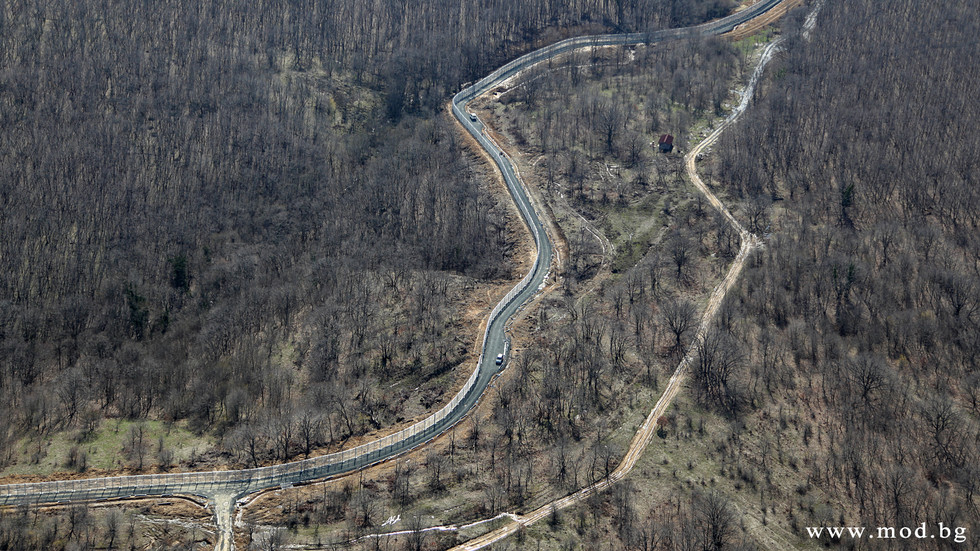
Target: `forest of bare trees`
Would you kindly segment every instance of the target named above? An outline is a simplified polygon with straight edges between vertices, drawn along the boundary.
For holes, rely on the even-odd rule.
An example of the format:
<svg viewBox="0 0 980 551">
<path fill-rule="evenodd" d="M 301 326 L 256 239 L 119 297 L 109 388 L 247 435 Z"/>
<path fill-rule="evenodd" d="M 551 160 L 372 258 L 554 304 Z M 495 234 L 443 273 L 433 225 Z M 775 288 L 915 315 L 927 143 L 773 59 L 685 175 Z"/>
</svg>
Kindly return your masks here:
<svg viewBox="0 0 980 551">
<path fill-rule="evenodd" d="M 568 238 L 571 258 L 562 268 L 562 285 L 545 298 L 530 319 L 515 328 L 514 352 L 503 377 L 494 383 L 480 409 L 432 447 L 356 478 L 324 484 L 315 490 L 298 489 L 273 503 L 261 503 L 243 514 L 244 522 L 268 523 L 287 528 L 289 543 L 311 541 L 304 535 L 314 528 L 320 535 L 316 542 L 358 549 L 443 549 L 460 540 L 452 533 L 435 532 L 357 539 L 376 532 L 415 530 L 423 510 L 444 522 L 468 522 L 510 511 L 527 511 L 610 475 L 626 450 L 621 427 L 632 427 L 691 342 L 699 319 L 698 303 L 736 252 L 724 221 L 687 193 L 678 156 L 653 156 L 649 140 L 665 126 L 685 135 L 698 113 L 714 115 L 713 104 L 724 101 L 741 57 L 730 43 L 710 40 L 686 42 L 670 48 L 637 48 L 631 60 L 624 51 L 576 54 L 525 76 L 498 99 L 479 103 L 479 115 L 521 149 L 513 157 L 530 183 L 540 183 Z M 588 500 L 588 509 L 553 513 L 546 529 L 562 539 L 562 549 L 621 546 L 653 549 L 687 540 L 724 547 L 744 540 L 724 495 L 708 490 L 652 508 L 636 499 L 638 483 L 629 482 Z M 579 232 L 561 196 L 596 222 L 637 211 L 655 229 L 633 239 L 609 234 L 625 251 L 612 272 L 581 259 L 596 256 L 593 235 Z M 630 155 L 621 138 L 630 134 L 642 145 L 636 164 L 627 168 Z M 698 93 L 688 95 L 669 74 L 668 66 L 680 71 Z M 609 142 L 601 128 L 607 112 L 618 112 Z M 647 205 L 668 197 L 664 211 Z M 396 514 L 403 520 L 394 527 L 383 523 Z M 637 182 L 633 175 L 648 172 L 655 175 Z M 611 177 L 608 165 L 624 168 Z M 529 545 L 521 533 L 514 545 Z M 529 334 L 521 327 L 530 322 L 534 328 Z M 440 503 L 454 503 L 445 513 Z M 593 55 L 591 67 L 580 66 Z"/>
<path fill-rule="evenodd" d="M 57 454 L 60 469 L 86 471 L 86 449 L 106 419 L 128 420 L 115 466 L 139 470 L 195 466 L 150 430 L 151 423 L 177 424 L 217 445 L 207 460 L 249 466 L 291 459 L 399 422 L 440 402 L 446 389 L 425 385 L 452 372 L 474 345 L 461 336 L 461 306 L 475 287 L 514 276 L 516 243 L 479 163 L 443 110 L 450 93 L 521 51 L 574 32 L 642 30 L 696 23 L 733 9 L 725 0 L 559 0 L 547 2 L 273 2 L 191 5 L 174 0 L 127 6 L 81 1 L 0 4 L 0 416 L 0 467 Z M 752 493 L 765 516 L 778 514 L 797 532 L 810 523 L 908 526 L 922 521 L 980 529 L 980 291 L 978 87 L 976 9 L 966 0 L 935 5 L 909 0 L 825 0 L 814 29 L 804 34 L 802 9 L 787 20 L 783 47 L 744 119 L 724 134 L 702 174 L 749 228 L 766 239 L 690 364 L 690 399 L 731 425 L 722 437 L 672 413 L 662 420 L 662 437 L 697 434 L 713 440 L 707 456 Z M 417 462 L 397 462 L 379 484 L 363 480 L 281 508 L 286 525 L 347 523 L 346 538 L 378 527 L 383 503 L 409 508 L 424 495 L 466 494 L 470 518 L 526 507 L 607 476 L 624 450 L 611 436 L 691 345 L 699 300 L 737 249 L 737 235 L 697 197 L 686 195 L 676 159 L 653 153 L 648 143 L 663 131 L 686 145 L 699 117 L 721 116 L 741 54 L 727 43 L 707 39 L 678 47 L 574 55 L 563 65 L 527 75 L 502 97 L 497 122 L 515 144 L 541 157 L 536 169 L 546 196 L 584 213 L 617 247 L 607 260 L 585 224 L 564 227 L 571 252 L 561 295 L 542 303 L 528 351 L 516 358 L 486 409 Z M 631 479 L 573 512 L 552 515 L 551 530 L 566 529 L 565 548 L 606 537 L 628 549 L 747 549 L 736 506 L 723 492 L 703 487 L 644 510 Z M 112 548 L 141 542 L 132 514 L 76 507 L 48 517 L 20 509 L 0 518 L 0 548 Z M 174 549 L 200 546 L 199 536 L 178 531 L 160 541 Z M 431 545 L 417 514 L 407 549 Z M 608 274 L 585 300 L 578 295 L 608 261 Z M 74 445 L 51 453 L 45 446 L 58 433 Z M 642 216 L 650 225 L 636 235 L 625 224 Z M 779 471 L 797 480 L 792 492 L 780 484 Z"/>
<path fill-rule="evenodd" d="M 189 4 L 171 1 L 128 6 L 95 2 L 5 2 L 0 10 L 0 364 L 0 408 L 8 422 L 0 432 L 0 463 L 20 460 L 25 442 L 68 430 L 79 445 L 97 431 L 101 418 L 184 422 L 192 431 L 228 440 L 226 448 L 240 450 L 242 441 L 256 443 L 255 453 L 237 459 L 246 464 L 291 457 L 413 415 L 376 391 L 384 381 L 408 381 L 410 389 L 453 368 L 473 344 L 459 339 L 458 297 L 475 284 L 513 275 L 508 257 L 514 244 L 504 228 L 508 215 L 496 203 L 442 108 L 452 91 L 506 58 L 575 28 L 641 30 L 700 21 L 731 9 L 729 1 L 576 1 L 523 4 L 493 0 L 479 3 L 296 2 Z M 85 469 L 84 450 L 76 450 L 64 463 Z M 429 392 L 417 407 L 429 408 L 440 396 Z M 41 461 L 47 451 L 36 444 L 30 461 Z"/>
<path fill-rule="evenodd" d="M 977 105 L 969 99 L 980 74 L 974 69 L 976 18 L 967 2 L 955 2 L 938 11 L 910 1 L 852 2 L 827 0 L 808 39 L 801 31 L 805 12 L 795 13 L 785 26 L 783 47 L 745 119 L 728 131 L 701 171 L 749 227 L 767 240 L 695 352 L 688 384 L 695 405 L 660 418 L 660 439 L 647 453 L 665 454 L 649 485 L 666 487 L 669 498 L 647 506 L 632 478 L 575 509 L 553 513 L 546 528 L 513 536 L 515 548 L 543 542 L 561 549 L 773 549 L 746 535 L 747 524 L 796 540 L 811 525 L 915 526 L 939 522 L 977 532 L 978 404 L 976 214 L 975 172 Z M 690 296 L 709 280 L 705 255 L 730 258 L 734 238 L 711 223 L 710 210 L 691 200 L 670 211 L 664 236 L 586 299 L 546 302 L 535 323 L 541 328 L 532 349 L 513 365 L 496 396 L 491 418 L 474 419 L 446 451 L 430 453 L 416 471 L 398 470 L 385 488 L 371 482 L 286 507 L 287 522 L 347 521 L 345 537 L 378 530 L 376 518 L 422 499 L 403 479 L 427 480 L 426 494 L 477 492 L 463 518 L 484 518 L 506 510 L 521 511 L 603 476 L 621 451 L 604 433 L 621 421 L 622 406 L 642 394 L 631 381 L 655 387 L 690 343 L 696 310 Z M 684 100 L 625 75 L 642 72 L 614 55 L 577 74 L 572 63 L 525 79 L 502 97 L 497 122 L 531 156 L 550 199 L 563 194 L 614 240 L 617 232 L 602 220 L 642 202 L 649 183 L 658 181 L 658 156 L 639 156 L 651 180 L 633 181 L 624 134 L 656 132 L 660 109 Z M 595 253 L 589 232 L 567 232 L 573 256 L 565 287 L 590 280 L 601 267 L 579 262 Z M 698 451 L 680 465 L 667 461 L 668 450 L 690 441 Z M 651 113 L 627 94 L 636 85 L 650 93 Z M 689 57 L 660 52 L 661 60 L 688 68 Z M 432 547 L 446 547 L 448 536 L 418 535 Z M 691 123 L 676 113 L 666 122 L 686 130 Z M 626 104 L 639 114 L 634 121 L 620 115 Z M 671 164 L 664 164 L 664 179 L 672 183 Z M 718 47 L 708 60 L 732 54 Z M 709 44 L 693 44 L 691 50 L 713 51 Z M 599 86 L 587 80 L 598 74 L 607 79 Z M 934 548 L 955 548 L 952 541 L 939 541 Z M 607 169 L 618 164 L 626 179 Z"/>
<path fill-rule="evenodd" d="M 802 438 L 805 482 L 798 490 L 802 496 L 814 487 L 833 497 L 829 508 L 802 508 L 791 513 L 795 525 L 841 517 L 853 524 L 906 525 L 926 521 L 978 528 L 977 482 L 980 463 L 980 425 L 976 400 L 980 343 L 980 264 L 978 170 L 980 106 L 974 99 L 979 83 L 976 5 L 958 0 L 939 7 L 906 0 L 876 2 L 827 0 L 808 39 L 800 30 L 802 15 L 791 23 L 783 54 L 742 123 L 721 138 L 717 188 L 742 198 L 745 212 L 763 205 L 772 239 L 747 273 L 740 293 L 728 302 L 736 322 L 707 340 L 699 356 L 713 369 L 695 369 L 695 381 L 708 402 L 724 407 L 729 394 L 749 391 L 767 418 L 781 419 L 779 462 L 787 442 Z M 752 355 L 731 369 L 717 358 L 731 340 Z M 718 378 L 729 372 L 736 385 L 717 385 Z M 743 420 L 748 411 L 728 413 Z"/>
</svg>

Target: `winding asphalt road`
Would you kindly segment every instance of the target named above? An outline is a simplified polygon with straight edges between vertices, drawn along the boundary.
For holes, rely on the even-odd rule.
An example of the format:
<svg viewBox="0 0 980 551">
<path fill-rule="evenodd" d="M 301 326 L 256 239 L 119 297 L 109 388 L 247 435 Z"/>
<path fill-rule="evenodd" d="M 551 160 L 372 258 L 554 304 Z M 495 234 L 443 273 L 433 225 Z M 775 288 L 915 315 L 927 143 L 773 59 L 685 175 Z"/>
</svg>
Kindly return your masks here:
<svg viewBox="0 0 980 551">
<path fill-rule="evenodd" d="M 572 50 L 598 46 L 649 44 L 685 38 L 722 34 L 772 9 L 782 0 L 761 0 L 747 9 L 722 19 L 697 26 L 653 32 L 587 36 L 564 40 L 517 58 L 457 94 L 452 101 L 452 110 L 457 119 L 488 153 L 502 172 L 510 192 L 536 242 L 538 253 L 532 270 L 492 311 L 487 326 L 478 366 L 458 395 L 442 409 L 424 420 L 398 433 L 343 452 L 279 465 L 240 470 L 113 477 L 5 485 L 0 486 L 0 505 L 43 504 L 116 499 L 143 496 L 189 495 L 206 498 L 223 510 L 217 517 L 225 537 L 218 547 L 231 548 L 227 537 L 230 533 L 228 507 L 233 507 L 236 499 L 266 489 L 288 486 L 349 473 L 386 460 L 426 443 L 458 423 L 477 403 L 499 368 L 494 361 L 496 354 L 505 352 L 507 344 L 506 327 L 508 320 L 542 288 L 550 268 L 553 247 L 511 163 L 483 132 L 483 122 L 471 119 L 465 104 L 531 66 Z"/>
<path fill-rule="evenodd" d="M 585 501 L 589 496 L 607 489 L 630 473 L 653 438 L 657 426 L 656 422 L 666 411 L 680 390 L 689 366 L 696 358 L 698 345 L 704 340 L 729 290 L 734 286 L 752 251 L 761 246 L 761 241 L 743 227 L 725 206 L 704 183 L 696 171 L 696 158 L 708 147 L 715 143 L 720 135 L 747 109 L 755 87 L 765 67 L 778 47 L 780 38 L 765 48 L 745 90 L 741 102 L 718 128 L 685 155 L 685 168 L 692 182 L 715 209 L 719 211 L 740 235 L 741 243 L 739 252 L 722 281 L 714 289 L 703 313 L 696 335 L 683 358 L 667 383 L 662 394 L 635 434 L 624 457 L 618 466 L 606 477 L 569 495 L 545 504 L 530 512 L 522 515 L 514 513 L 507 514 L 509 521 L 503 526 L 455 547 L 449 551 L 477 551 L 511 536 L 523 527 L 529 526 L 549 517 L 552 513 Z M 770 527 L 768 533 L 760 534 L 770 545 L 770 549 L 789 549 L 793 547 L 790 541 L 791 536 L 780 534 Z"/>
</svg>

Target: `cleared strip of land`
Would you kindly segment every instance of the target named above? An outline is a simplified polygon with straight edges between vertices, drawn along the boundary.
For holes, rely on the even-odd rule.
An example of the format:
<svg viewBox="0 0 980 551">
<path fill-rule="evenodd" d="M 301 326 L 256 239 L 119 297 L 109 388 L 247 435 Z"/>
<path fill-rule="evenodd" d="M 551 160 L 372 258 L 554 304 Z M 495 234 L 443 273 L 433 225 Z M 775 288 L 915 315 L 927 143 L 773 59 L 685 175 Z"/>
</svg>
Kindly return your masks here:
<svg viewBox="0 0 980 551">
<path fill-rule="evenodd" d="M 702 180 L 696 171 L 696 158 L 707 148 L 716 142 L 718 138 L 747 108 L 757 82 L 779 44 L 779 40 L 770 43 L 763 51 L 758 64 L 743 94 L 742 100 L 729 117 L 685 156 L 685 168 L 692 182 L 716 210 L 720 211 L 741 237 L 740 250 L 724 278 L 713 291 L 701 319 L 698 331 L 686 354 L 677 367 L 660 397 L 633 438 L 626 454 L 615 470 L 607 477 L 574 493 L 544 505 L 525 515 L 513 515 L 507 525 L 453 548 L 453 551 L 473 551 L 484 548 L 513 534 L 521 528 L 535 523 L 551 515 L 552 511 L 561 510 L 584 501 L 591 495 L 603 491 L 626 476 L 634 467 L 655 434 L 658 418 L 663 415 L 681 388 L 689 364 L 695 359 L 697 347 L 704 339 L 729 290 L 734 286 L 751 252 L 762 244 L 761 240 L 746 230 Z M 780 548 L 792 548 L 791 544 L 779 534 L 773 533 L 766 538 Z"/>
<path fill-rule="evenodd" d="M 452 109 L 458 120 L 486 150 L 504 174 L 509 190 L 538 246 L 538 255 L 531 272 L 500 301 L 491 313 L 484 338 L 480 361 L 467 383 L 451 402 L 421 422 L 402 431 L 352 449 L 321 457 L 255 469 L 80 479 L 0 486 L 0 505 L 35 504 L 123 499 L 135 496 L 191 495 L 205 497 L 222 510 L 216 516 L 220 535 L 217 549 L 232 549 L 231 513 L 237 498 L 273 487 L 283 487 L 344 475 L 387 460 L 423 445 L 451 428 L 475 406 L 487 385 L 497 372 L 492 358 L 505 347 L 507 321 L 540 290 L 549 270 L 552 245 L 510 161 L 483 134 L 483 124 L 466 113 L 466 103 L 527 68 L 569 51 L 600 46 L 648 44 L 698 36 L 724 34 L 781 6 L 798 0 L 762 0 L 752 6 L 726 18 L 692 27 L 644 33 L 579 37 L 562 41 L 530 53 L 510 62 L 475 84 L 464 89 L 453 98 Z M 693 182 L 738 230 L 742 240 L 741 249 L 726 277 L 713 292 L 691 350 L 677 368 L 664 393 L 636 435 L 623 462 L 607 479 L 527 515 L 484 538 L 500 532 L 499 539 L 515 531 L 519 525 L 532 523 L 547 515 L 554 506 L 564 508 L 613 483 L 631 470 L 652 436 L 656 420 L 677 393 L 686 367 L 726 294 L 736 280 L 747 256 L 759 241 L 747 233 L 697 176 L 693 166 L 697 153 L 714 141 L 724 128 L 744 110 L 748 100 L 744 100 L 732 116 L 687 157 L 686 163 Z M 746 93 L 748 97 L 759 73 L 771 54 L 773 44 L 767 48 Z"/>
</svg>

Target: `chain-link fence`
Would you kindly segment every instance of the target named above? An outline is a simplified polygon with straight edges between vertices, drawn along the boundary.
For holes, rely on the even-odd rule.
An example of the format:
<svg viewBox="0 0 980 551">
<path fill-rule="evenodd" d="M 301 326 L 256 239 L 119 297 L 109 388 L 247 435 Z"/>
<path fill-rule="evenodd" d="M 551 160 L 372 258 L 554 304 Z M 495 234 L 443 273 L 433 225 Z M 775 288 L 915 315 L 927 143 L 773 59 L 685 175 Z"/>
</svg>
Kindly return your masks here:
<svg viewBox="0 0 980 551">
<path fill-rule="evenodd" d="M 483 371 L 487 343 L 501 313 L 537 279 L 543 282 L 550 262 L 539 253 L 548 238 L 540 230 L 521 185 L 513 175 L 513 169 L 500 151 L 491 144 L 465 112 L 466 103 L 533 64 L 577 48 L 647 43 L 679 38 L 728 32 L 736 26 L 769 10 L 782 0 L 764 0 L 743 11 L 718 21 L 692 27 L 645 33 L 588 36 L 567 39 L 515 59 L 456 95 L 452 103 L 454 114 L 461 123 L 489 152 L 504 174 L 539 249 L 533 268 L 491 311 L 483 336 L 477 367 L 457 394 L 443 407 L 422 421 L 395 433 L 353 448 L 314 458 L 272 466 L 241 470 L 141 475 L 0 485 L 0 504 L 49 503 L 107 499 L 136 496 L 163 496 L 175 494 L 210 496 L 217 492 L 229 492 L 242 495 L 266 488 L 300 483 L 349 472 L 384 460 L 416 447 L 443 433 L 460 420 L 476 402 L 477 383 L 487 384 L 494 370 Z M 523 299 L 528 300 L 534 293 L 533 288 Z"/>
</svg>

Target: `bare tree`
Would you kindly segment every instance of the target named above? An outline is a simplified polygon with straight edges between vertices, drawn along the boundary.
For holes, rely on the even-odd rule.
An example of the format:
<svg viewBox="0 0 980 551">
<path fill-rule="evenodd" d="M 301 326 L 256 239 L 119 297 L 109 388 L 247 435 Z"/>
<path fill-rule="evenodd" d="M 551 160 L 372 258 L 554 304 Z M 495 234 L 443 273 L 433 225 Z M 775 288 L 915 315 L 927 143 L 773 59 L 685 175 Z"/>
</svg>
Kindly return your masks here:
<svg viewBox="0 0 980 551">
<path fill-rule="evenodd" d="M 132 424 L 127 432 L 125 441 L 124 450 L 131 463 L 136 469 L 141 471 L 144 465 L 144 461 L 149 448 L 147 440 L 145 424 L 141 422 Z"/>
<path fill-rule="evenodd" d="M 708 491 L 696 491 L 692 500 L 692 507 L 695 517 L 696 535 L 701 549 L 717 551 L 727 548 L 735 535 L 736 523 L 735 516 L 726 499 L 718 491 L 712 490 Z"/>
<path fill-rule="evenodd" d="M 682 278 L 682 270 L 689 262 L 693 254 L 693 244 L 688 233 L 683 230 L 676 230 L 671 235 L 668 241 L 667 247 L 670 255 L 676 268 L 676 277 L 679 282 Z"/>
<path fill-rule="evenodd" d="M 661 317 L 666 326 L 674 336 L 674 343 L 671 350 L 675 353 L 682 352 L 684 347 L 683 339 L 696 325 L 696 309 L 694 304 L 689 300 L 685 298 L 679 299 L 669 299 L 662 304 L 660 309 Z"/>
<path fill-rule="evenodd" d="M 692 364 L 692 379 L 703 402 L 719 408 L 733 416 L 737 414 L 741 404 L 740 390 L 736 384 L 737 371 L 741 362 L 741 356 L 733 339 L 726 333 L 713 329 L 698 343 L 696 360 Z"/>
</svg>

